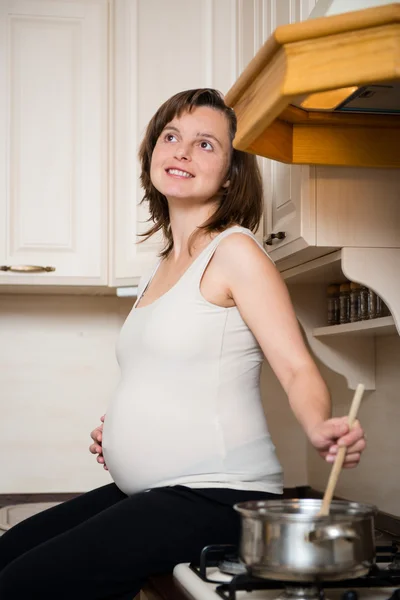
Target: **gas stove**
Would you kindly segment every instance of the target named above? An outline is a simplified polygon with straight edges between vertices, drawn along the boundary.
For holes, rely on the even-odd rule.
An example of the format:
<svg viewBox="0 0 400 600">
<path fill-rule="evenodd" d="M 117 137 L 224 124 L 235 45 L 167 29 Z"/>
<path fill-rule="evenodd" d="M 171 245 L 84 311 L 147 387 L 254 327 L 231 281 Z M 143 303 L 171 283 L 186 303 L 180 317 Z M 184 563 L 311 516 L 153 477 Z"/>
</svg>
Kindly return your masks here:
<svg viewBox="0 0 400 600">
<path fill-rule="evenodd" d="M 197 564 L 180 564 L 176 566 L 173 573 L 174 577 L 186 594 L 195 600 L 400 600 L 400 540 L 385 538 L 377 531 L 376 562 L 364 577 L 339 581 L 326 581 L 292 582 L 258 578 L 251 575 L 237 557 L 237 547 L 228 545 L 212 545 L 204 548 Z"/>
</svg>

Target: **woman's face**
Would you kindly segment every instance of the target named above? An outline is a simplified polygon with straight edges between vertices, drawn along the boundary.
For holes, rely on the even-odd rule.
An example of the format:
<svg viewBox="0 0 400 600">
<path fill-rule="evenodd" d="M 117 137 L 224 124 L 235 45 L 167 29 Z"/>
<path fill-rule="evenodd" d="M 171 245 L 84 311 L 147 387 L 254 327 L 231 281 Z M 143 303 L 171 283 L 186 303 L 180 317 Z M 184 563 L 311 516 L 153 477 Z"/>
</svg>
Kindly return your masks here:
<svg viewBox="0 0 400 600">
<path fill-rule="evenodd" d="M 169 199 L 189 199 L 201 201 L 207 201 L 215 197 L 222 187 L 230 184 L 226 180 L 231 154 L 231 146 L 228 121 L 224 114 L 220 111 L 209 107 L 197 107 L 191 112 L 185 112 L 179 117 L 175 117 L 162 131 L 153 150 L 150 173 L 151 181 L 158 191 Z"/>
</svg>

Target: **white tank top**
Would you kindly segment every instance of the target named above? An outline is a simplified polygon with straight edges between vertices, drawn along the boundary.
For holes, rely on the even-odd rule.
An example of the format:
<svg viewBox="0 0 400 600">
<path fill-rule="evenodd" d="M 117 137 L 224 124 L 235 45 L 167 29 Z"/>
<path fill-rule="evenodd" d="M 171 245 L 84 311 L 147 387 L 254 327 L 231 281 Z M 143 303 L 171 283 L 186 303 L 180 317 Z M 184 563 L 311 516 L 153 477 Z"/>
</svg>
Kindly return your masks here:
<svg viewBox="0 0 400 600">
<path fill-rule="evenodd" d="M 255 338 L 243 320 L 237 307 L 224 308 L 208 302 L 200 292 L 201 278 L 219 243 L 230 234 L 240 232 L 256 239 L 249 230 L 236 226 L 218 234 L 199 255 L 175 285 L 150 305 L 135 308 L 158 268 L 159 261 L 151 276 L 140 284 L 137 300 L 121 330 L 117 345 L 117 357 L 121 372 L 120 382 L 107 410 L 103 435 L 103 452 L 111 476 L 118 487 L 128 495 L 155 487 L 179 485 L 201 488 L 221 487 L 282 493 L 282 470 L 269 434 L 261 401 L 260 376 L 263 354 Z"/>
</svg>

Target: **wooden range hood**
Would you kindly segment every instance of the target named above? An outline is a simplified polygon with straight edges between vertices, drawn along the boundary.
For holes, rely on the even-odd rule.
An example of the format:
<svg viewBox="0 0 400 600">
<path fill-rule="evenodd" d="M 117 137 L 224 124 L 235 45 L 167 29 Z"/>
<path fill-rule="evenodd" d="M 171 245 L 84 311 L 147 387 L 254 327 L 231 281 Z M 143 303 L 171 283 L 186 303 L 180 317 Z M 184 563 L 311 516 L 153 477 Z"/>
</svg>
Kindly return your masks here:
<svg viewBox="0 0 400 600">
<path fill-rule="evenodd" d="M 238 130 L 233 145 L 238 149 L 287 163 L 400 168 L 400 103 L 396 108 L 399 114 L 385 114 L 336 111 L 332 107 L 360 87 L 392 82 L 399 93 L 400 81 L 400 3 L 388 5 L 278 27 L 249 64 L 225 97 L 226 103 L 235 110 L 238 121 Z M 310 110 L 305 107 L 310 104 L 318 107 L 331 105 L 330 110 Z"/>
</svg>

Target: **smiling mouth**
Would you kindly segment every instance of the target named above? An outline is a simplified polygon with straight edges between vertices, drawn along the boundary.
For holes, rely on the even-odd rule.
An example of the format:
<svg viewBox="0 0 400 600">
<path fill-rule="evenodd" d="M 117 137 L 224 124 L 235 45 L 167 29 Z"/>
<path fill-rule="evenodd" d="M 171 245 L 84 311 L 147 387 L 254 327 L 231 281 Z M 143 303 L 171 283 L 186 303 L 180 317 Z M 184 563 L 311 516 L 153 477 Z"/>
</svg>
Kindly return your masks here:
<svg viewBox="0 0 400 600">
<path fill-rule="evenodd" d="M 169 168 L 167 169 L 166 170 L 167 174 L 179 177 L 188 178 L 192 178 L 195 177 L 191 174 L 185 171 L 180 170 L 173 168 Z"/>
</svg>

